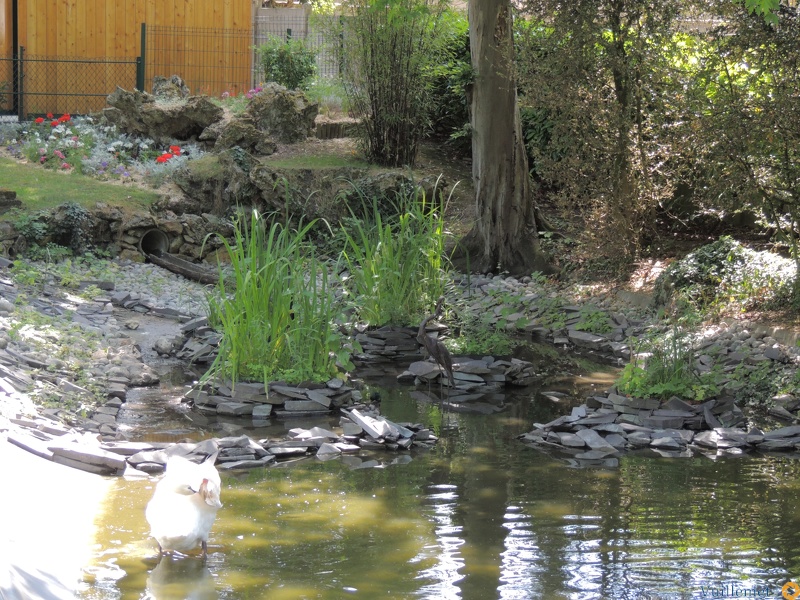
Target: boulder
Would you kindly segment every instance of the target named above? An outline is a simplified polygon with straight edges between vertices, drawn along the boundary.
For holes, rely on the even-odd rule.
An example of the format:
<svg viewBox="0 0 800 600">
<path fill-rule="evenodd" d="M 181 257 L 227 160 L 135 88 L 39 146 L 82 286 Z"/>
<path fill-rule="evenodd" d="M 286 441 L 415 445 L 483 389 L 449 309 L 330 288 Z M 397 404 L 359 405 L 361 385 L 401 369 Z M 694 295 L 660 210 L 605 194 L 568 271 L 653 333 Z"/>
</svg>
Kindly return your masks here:
<svg viewBox="0 0 800 600">
<path fill-rule="evenodd" d="M 203 96 L 193 96 L 180 101 L 157 102 L 153 95 L 138 90 L 128 91 L 118 87 L 107 99 L 108 107 L 103 110 L 104 117 L 125 133 L 149 137 L 157 143 L 168 143 L 173 140 L 187 140 L 198 137 L 205 129 L 222 118 L 224 110 Z"/>
<path fill-rule="evenodd" d="M 262 90 L 252 98 L 245 112 L 246 116 L 251 119 L 257 129 L 272 138 L 283 143 L 291 143 L 303 141 L 311 135 L 318 112 L 318 104 L 309 102 L 305 95 L 300 91 L 291 91 L 275 83 L 267 83 Z"/>
<path fill-rule="evenodd" d="M 181 77 L 177 75 L 173 75 L 169 78 L 157 75 L 153 77 L 152 95 L 159 100 L 180 100 L 185 98 L 190 95 L 190 90 Z"/>
<path fill-rule="evenodd" d="M 162 202 L 158 206 L 164 209 L 168 208 L 179 214 L 191 213 L 196 214 L 208 213 L 220 216 L 228 214 L 233 207 L 250 205 L 259 195 L 259 189 L 251 182 L 249 174 L 256 163 L 254 158 L 240 148 L 233 148 L 218 154 L 206 154 L 196 159 L 189 161 L 174 172 L 173 181 L 193 202 L 183 205 L 170 202 L 168 207 Z"/>
<path fill-rule="evenodd" d="M 254 119 L 251 115 L 244 114 L 232 118 L 226 123 L 214 127 L 218 133 L 215 140 L 214 150 L 219 151 L 231 148 L 238 147 L 245 151 L 264 156 L 274 154 L 278 146 L 265 132 L 258 128 Z M 210 133 L 204 132 L 203 137 L 210 137 Z"/>
</svg>

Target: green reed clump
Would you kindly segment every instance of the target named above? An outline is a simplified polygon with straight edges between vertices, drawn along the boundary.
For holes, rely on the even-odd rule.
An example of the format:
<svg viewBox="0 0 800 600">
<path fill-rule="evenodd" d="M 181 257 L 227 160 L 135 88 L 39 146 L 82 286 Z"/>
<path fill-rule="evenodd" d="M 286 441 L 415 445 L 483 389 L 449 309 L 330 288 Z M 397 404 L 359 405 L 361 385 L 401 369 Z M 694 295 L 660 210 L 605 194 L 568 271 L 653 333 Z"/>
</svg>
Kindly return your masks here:
<svg viewBox="0 0 800 600">
<path fill-rule="evenodd" d="M 232 275 L 221 278 L 215 294 L 209 297 L 210 323 L 222 332 L 218 355 L 206 376 L 213 377 L 267 382 L 281 380 L 293 383 L 325 380 L 337 374 L 337 361 L 348 368 L 349 356 L 333 323 L 339 312 L 329 284 L 327 269 L 315 256 L 312 247 L 304 241 L 314 222 L 291 229 L 278 223 L 267 226 L 262 216 L 253 210 L 249 224 L 237 222 L 233 243 L 223 241 L 231 259 Z"/>
<path fill-rule="evenodd" d="M 424 315 L 432 311 L 438 297 L 444 294 L 447 263 L 444 254 L 445 232 L 440 204 L 428 201 L 424 193 L 416 191 L 398 195 L 394 206 L 396 215 L 388 217 L 381 215 L 376 198 L 369 201 L 362 195 L 361 200 L 364 205 L 364 219 L 353 218 L 349 223 L 349 229 L 344 229 L 345 247 L 342 258 L 350 274 L 346 286 L 359 319 L 371 325 L 413 325 L 418 323 Z"/>
</svg>

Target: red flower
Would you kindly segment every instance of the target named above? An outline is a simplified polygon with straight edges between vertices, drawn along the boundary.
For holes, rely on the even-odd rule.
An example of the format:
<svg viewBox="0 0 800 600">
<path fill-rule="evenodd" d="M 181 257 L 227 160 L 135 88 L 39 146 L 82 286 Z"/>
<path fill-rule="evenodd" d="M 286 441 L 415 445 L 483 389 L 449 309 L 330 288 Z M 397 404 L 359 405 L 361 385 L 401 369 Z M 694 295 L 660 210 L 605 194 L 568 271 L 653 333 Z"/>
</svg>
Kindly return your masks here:
<svg viewBox="0 0 800 600">
<path fill-rule="evenodd" d="M 160 156 L 156 158 L 156 162 L 159 163 L 165 163 L 170 160 L 173 156 L 173 155 L 169 153 L 165 153 Z"/>
<path fill-rule="evenodd" d="M 181 152 L 181 150 L 180 146 L 174 145 L 173 145 L 169 147 L 170 153 L 171 153 L 175 156 L 180 156 Z"/>
<path fill-rule="evenodd" d="M 35 119 L 35 123 L 38 124 L 39 124 L 43 123 L 45 119 L 43 117 L 39 117 Z"/>
<path fill-rule="evenodd" d="M 59 125 L 59 121 L 58 120 L 54 120 L 50 122 L 51 127 L 55 127 Z"/>
<path fill-rule="evenodd" d="M 53 113 L 47 113 L 46 117 L 49 119 L 53 119 L 54 116 Z"/>
<path fill-rule="evenodd" d="M 71 116 L 70 115 L 65 113 L 57 120 L 60 122 L 68 122 L 71 120 Z"/>
</svg>

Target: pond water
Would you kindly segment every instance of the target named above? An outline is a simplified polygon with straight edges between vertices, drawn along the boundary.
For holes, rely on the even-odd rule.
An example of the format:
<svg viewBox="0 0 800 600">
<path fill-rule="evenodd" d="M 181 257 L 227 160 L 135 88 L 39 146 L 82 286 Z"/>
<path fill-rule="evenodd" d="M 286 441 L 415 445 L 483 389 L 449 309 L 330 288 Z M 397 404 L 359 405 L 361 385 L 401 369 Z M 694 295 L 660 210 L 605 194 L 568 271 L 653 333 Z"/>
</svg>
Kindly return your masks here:
<svg viewBox="0 0 800 600">
<path fill-rule="evenodd" d="M 152 481 L 116 479 L 98 521 L 94 556 L 86 571 L 81 597 L 88 599 L 339 599 L 343 598 L 386 599 L 623 599 L 757 597 L 781 598 L 781 587 L 789 580 L 800 581 L 800 462 L 779 457 L 666 459 L 647 454 L 624 456 L 616 469 L 580 468 L 521 444 L 516 438 L 532 424 L 565 413 L 569 407 L 544 400 L 533 391 L 509 401 L 505 411 L 492 416 L 440 411 L 438 405 L 413 399 L 408 388 L 382 389 L 382 414 L 395 421 L 422 422 L 439 432 L 441 442 L 431 451 L 401 455 L 385 453 L 323 462 L 310 458 L 256 471 L 223 475 L 222 508 L 213 529 L 207 561 L 192 557 L 157 561 L 154 543 L 149 539 L 143 510 L 153 491 Z M 173 401 L 178 420 L 171 435 L 199 434 L 200 424 L 187 422 Z M 253 436 L 279 435 L 294 424 L 277 424 L 266 431 L 246 431 Z"/>
</svg>

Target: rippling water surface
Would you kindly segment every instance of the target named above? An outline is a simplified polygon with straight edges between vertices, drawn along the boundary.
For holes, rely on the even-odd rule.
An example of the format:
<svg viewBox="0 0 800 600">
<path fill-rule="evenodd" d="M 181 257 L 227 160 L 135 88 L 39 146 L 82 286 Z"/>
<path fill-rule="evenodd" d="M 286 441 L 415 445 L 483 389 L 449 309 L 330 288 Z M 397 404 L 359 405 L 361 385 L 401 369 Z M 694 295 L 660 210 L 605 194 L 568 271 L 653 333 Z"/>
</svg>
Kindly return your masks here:
<svg viewBox="0 0 800 600">
<path fill-rule="evenodd" d="M 223 503 L 212 533 L 208 561 L 191 558 L 156 560 L 155 545 L 148 540 L 144 509 L 154 485 L 146 480 L 118 480 L 99 519 L 94 560 L 87 567 L 82 597 L 94 599 L 122 598 L 329 599 L 352 598 L 503 599 L 625 599 L 754 597 L 781 598 L 780 587 L 788 580 L 800 581 L 800 464 L 787 458 L 669 459 L 646 455 L 622 457 L 618 469 L 577 468 L 521 444 L 515 436 L 528 430 L 532 422 L 566 410 L 522 397 L 498 415 L 442 414 L 436 406 L 414 401 L 404 389 L 384 392 L 382 410 L 389 419 L 425 423 L 441 433 L 436 449 L 399 460 L 394 454 L 321 462 L 314 458 L 223 478 Z M 279 434 L 292 424 L 276 424 L 270 431 L 248 432 L 255 437 Z"/>
</svg>

